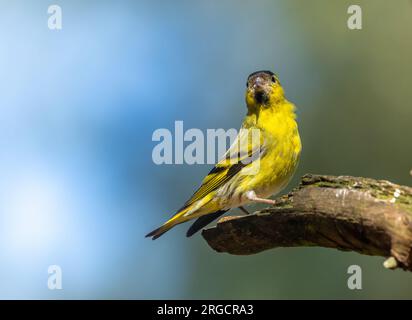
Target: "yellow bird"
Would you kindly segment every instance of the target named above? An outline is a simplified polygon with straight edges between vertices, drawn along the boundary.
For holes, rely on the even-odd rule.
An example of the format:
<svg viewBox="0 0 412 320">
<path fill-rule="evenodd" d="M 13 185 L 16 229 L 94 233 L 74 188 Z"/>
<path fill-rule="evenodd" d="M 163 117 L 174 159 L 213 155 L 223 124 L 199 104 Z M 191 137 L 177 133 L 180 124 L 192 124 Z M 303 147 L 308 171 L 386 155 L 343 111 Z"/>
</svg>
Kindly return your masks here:
<svg viewBox="0 0 412 320">
<path fill-rule="evenodd" d="M 189 237 L 230 209 L 239 208 L 244 212 L 248 213 L 243 206 L 252 203 L 274 204 L 275 201 L 267 198 L 282 190 L 291 179 L 298 164 L 301 150 L 301 143 L 297 125 L 294 105 L 285 98 L 284 91 L 277 76 L 272 71 L 257 71 L 248 76 L 245 96 L 248 111 L 235 141 L 221 159 L 204 179 L 200 187 L 176 214 L 161 226 L 146 235 L 154 240 L 178 224 L 197 218 L 186 234 Z"/>
</svg>

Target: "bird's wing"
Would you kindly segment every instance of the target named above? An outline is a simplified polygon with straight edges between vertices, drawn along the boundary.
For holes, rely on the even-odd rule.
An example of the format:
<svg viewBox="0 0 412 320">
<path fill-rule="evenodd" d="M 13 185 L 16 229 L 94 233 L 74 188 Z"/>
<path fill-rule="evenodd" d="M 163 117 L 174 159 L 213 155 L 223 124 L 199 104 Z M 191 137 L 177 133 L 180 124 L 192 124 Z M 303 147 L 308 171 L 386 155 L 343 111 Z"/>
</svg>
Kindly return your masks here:
<svg viewBox="0 0 412 320">
<path fill-rule="evenodd" d="M 257 160 L 259 160 L 263 154 L 265 149 L 263 138 L 260 134 L 257 137 L 251 130 L 241 129 L 235 141 L 227 151 L 222 158 L 209 173 L 204 179 L 201 186 L 185 204 L 182 209 L 186 208 L 224 185 L 244 168 L 249 166 Z"/>
<path fill-rule="evenodd" d="M 185 221 L 180 218 L 186 215 L 192 210 L 193 206 L 196 206 L 198 201 L 203 200 L 203 204 L 213 197 L 213 192 L 227 183 L 244 168 L 250 167 L 263 157 L 265 152 L 265 147 L 262 135 L 259 134 L 257 138 L 253 130 L 241 129 L 235 141 L 222 158 L 203 180 L 202 184 L 194 194 L 177 213 L 170 218 L 165 224 L 146 235 L 155 239 L 163 234 L 175 225 Z M 203 218 L 192 229 L 189 234 L 205 222 Z M 216 218 L 218 214 L 217 212 L 211 217 Z M 215 208 L 220 213 L 221 208 Z"/>
<path fill-rule="evenodd" d="M 202 229 L 210 223 L 218 218 L 226 212 L 228 210 L 220 210 L 213 213 L 208 214 L 200 217 L 194 222 L 188 230 L 186 234 L 187 237 L 190 237 L 197 232 Z"/>
</svg>

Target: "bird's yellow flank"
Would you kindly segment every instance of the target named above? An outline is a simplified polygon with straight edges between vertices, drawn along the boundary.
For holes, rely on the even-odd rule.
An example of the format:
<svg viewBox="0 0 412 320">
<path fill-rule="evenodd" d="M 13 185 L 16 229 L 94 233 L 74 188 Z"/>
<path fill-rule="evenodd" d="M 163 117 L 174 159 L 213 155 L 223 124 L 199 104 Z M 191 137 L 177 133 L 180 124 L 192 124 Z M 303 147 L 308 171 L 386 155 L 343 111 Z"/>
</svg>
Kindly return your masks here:
<svg viewBox="0 0 412 320">
<path fill-rule="evenodd" d="M 249 75 L 245 94 L 247 109 L 247 113 L 236 140 L 221 159 L 204 179 L 201 185 L 188 201 L 167 221 L 160 227 L 146 235 L 154 240 L 176 225 L 192 219 L 197 218 L 187 232 L 187 236 L 190 236 L 232 208 L 239 208 L 243 211 L 247 212 L 243 206 L 254 202 L 274 205 L 275 201 L 267 198 L 279 192 L 288 184 L 298 164 L 301 149 L 301 145 L 296 118 L 294 105 L 285 98 L 284 91 L 277 76 L 269 71 L 258 71 Z"/>
</svg>

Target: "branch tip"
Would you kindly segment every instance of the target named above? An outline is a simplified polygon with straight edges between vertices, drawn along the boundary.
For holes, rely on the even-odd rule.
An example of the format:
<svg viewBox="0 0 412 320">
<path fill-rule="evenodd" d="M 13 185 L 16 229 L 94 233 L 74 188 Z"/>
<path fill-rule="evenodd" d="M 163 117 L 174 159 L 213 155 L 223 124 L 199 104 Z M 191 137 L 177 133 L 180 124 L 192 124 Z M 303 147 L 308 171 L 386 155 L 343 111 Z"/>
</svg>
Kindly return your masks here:
<svg viewBox="0 0 412 320">
<path fill-rule="evenodd" d="M 387 269 L 392 269 L 392 270 L 397 268 L 398 267 L 398 263 L 396 259 L 394 257 L 390 257 L 384 261 L 383 266 Z"/>
</svg>

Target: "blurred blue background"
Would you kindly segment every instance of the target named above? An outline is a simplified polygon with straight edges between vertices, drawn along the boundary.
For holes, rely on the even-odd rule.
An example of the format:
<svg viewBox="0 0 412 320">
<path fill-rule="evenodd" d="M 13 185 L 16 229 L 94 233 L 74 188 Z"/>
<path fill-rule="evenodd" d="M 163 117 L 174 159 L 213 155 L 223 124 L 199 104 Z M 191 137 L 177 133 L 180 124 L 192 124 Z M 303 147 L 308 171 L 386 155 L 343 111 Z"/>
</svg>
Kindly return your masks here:
<svg viewBox="0 0 412 320">
<path fill-rule="evenodd" d="M 388 179 L 397 183 L 411 185 L 411 145 L 412 3 L 407 0 L 389 1 L 379 0 L 357 1 L 363 8 L 363 31 L 351 31 L 346 27 L 347 9 L 353 2 L 320 0 L 188 1 L 1 1 L 0 20 L 0 147 L 0 298 L 94 299 L 99 298 L 171 298 L 412 298 L 412 275 L 401 271 L 386 271 L 382 266 L 383 259 L 319 248 L 278 249 L 247 257 L 230 256 L 213 252 L 199 235 L 187 240 L 184 234 L 189 225 L 179 226 L 157 241 L 145 240 L 144 235 L 165 220 L 187 199 L 210 169 L 210 165 L 155 165 L 152 160 L 152 132 L 159 128 L 173 129 L 175 120 L 183 120 L 186 128 L 238 128 L 245 113 L 243 93 L 247 74 L 260 69 L 271 69 L 279 75 L 289 99 L 298 106 L 300 129 L 304 147 L 300 167 L 289 189 L 307 172 L 357 175 Z M 352 264 L 361 265 L 363 272 L 363 290 L 353 292 L 347 288 L 347 267 Z M 47 267 L 56 264 L 62 267 L 63 291 L 47 289 Z M 60 5 L 63 11 L 63 30 L 49 30 L 47 9 L 50 4 Z"/>
</svg>

